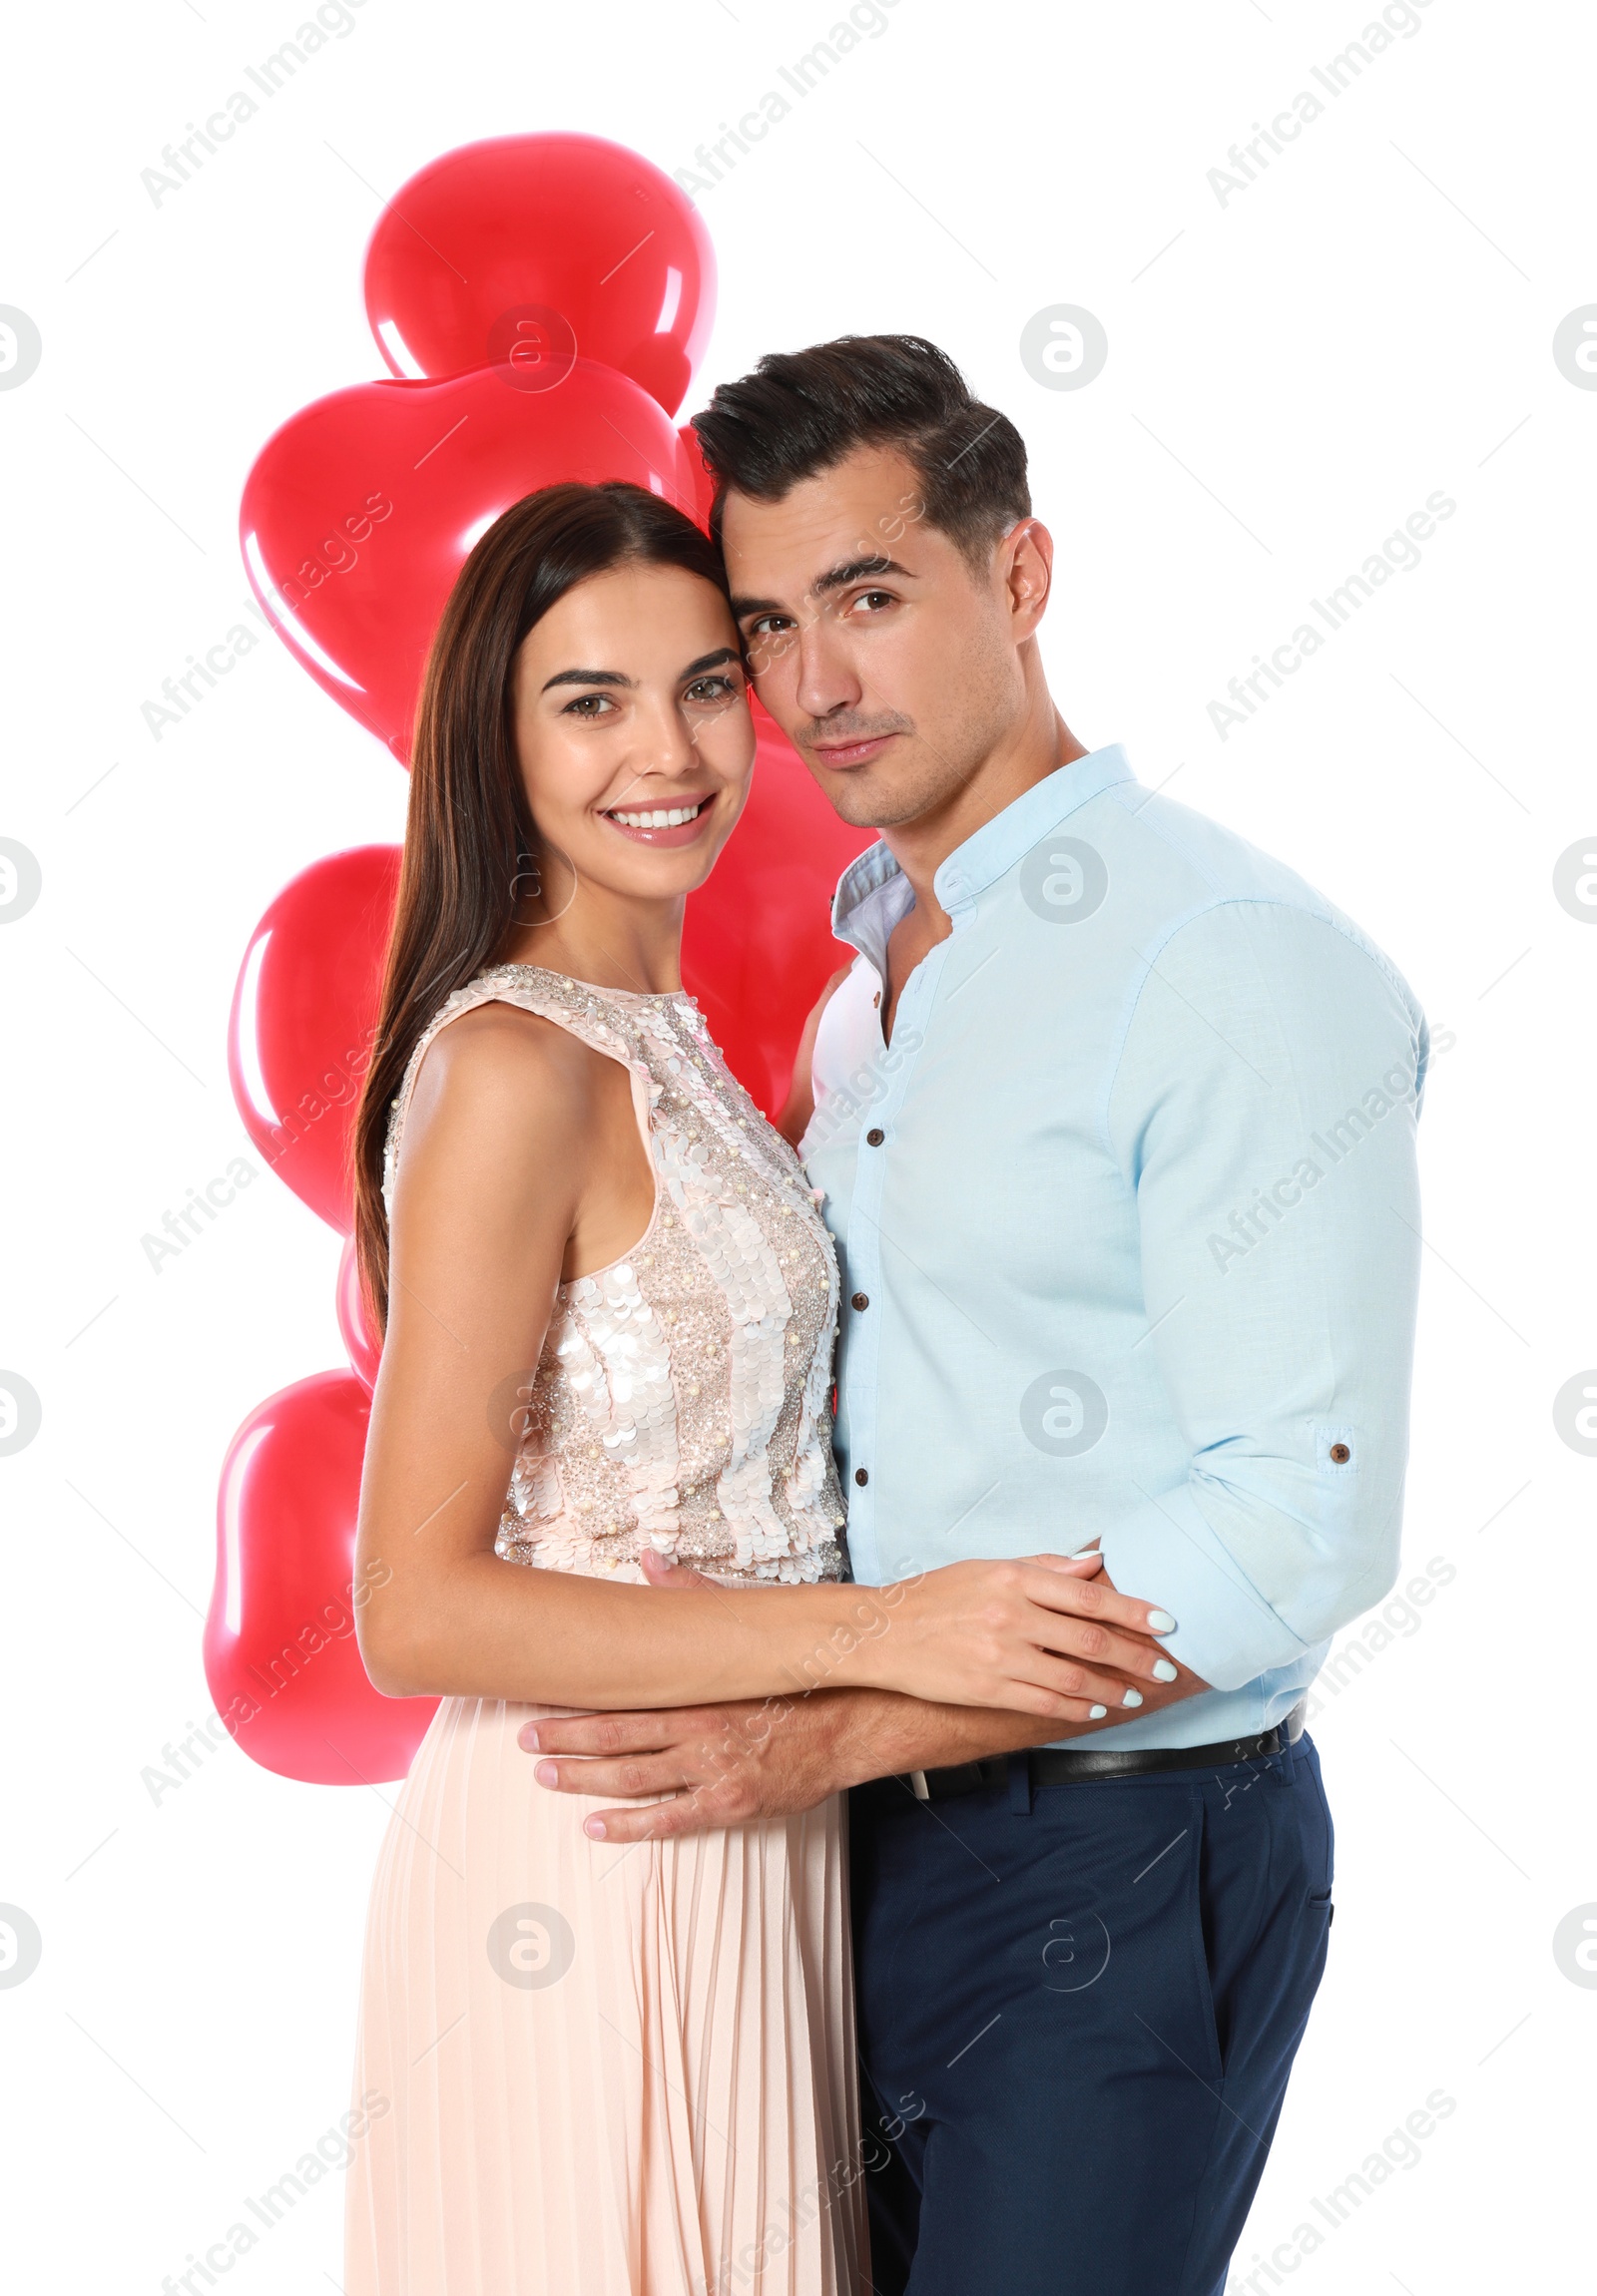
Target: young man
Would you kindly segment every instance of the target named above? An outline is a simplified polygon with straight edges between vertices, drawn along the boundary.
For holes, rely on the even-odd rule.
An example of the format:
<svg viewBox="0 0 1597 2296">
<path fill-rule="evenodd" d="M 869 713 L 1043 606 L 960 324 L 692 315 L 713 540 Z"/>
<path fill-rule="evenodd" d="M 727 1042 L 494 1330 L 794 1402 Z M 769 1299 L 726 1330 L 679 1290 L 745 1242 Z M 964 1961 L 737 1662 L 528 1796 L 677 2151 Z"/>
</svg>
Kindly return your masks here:
<svg viewBox="0 0 1597 2296">
<path fill-rule="evenodd" d="M 859 2033 L 867 2120 L 893 2141 L 870 2180 L 874 2284 L 885 2295 L 1216 2296 L 1255 2190 L 1324 1962 L 1331 1912 L 1331 1828 L 1301 1706 L 1333 1631 L 1385 1595 L 1396 1571 L 1418 1255 L 1414 1132 L 1428 1048 L 1423 1016 L 1393 967 L 1330 902 L 1239 837 L 1139 786 L 1118 746 L 1084 752 L 1050 699 L 1037 644 L 1054 547 L 1031 511 L 1022 441 L 929 343 L 883 336 L 769 358 L 698 417 L 738 614 L 761 694 L 841 816 L 883 833 L 840 882 L 834 928 L 859 954 L 812 1029 L 813 1109 L 802 1148 L 845 1265 L 837 1429 L 855 1577 L 881 1583 L 964 1557 L 1097 1550 L 1105 1582 L 1167 1607 L 1178 1677 L 1134 1716 L 1026 1753 L 1036 1719 L 820 1689 L 781 1717 L 722 1710 L 535 1724 L 543 1778 L 567 1791 L 679 1798 L 605 1815 L 607 1838 L 625 1842 L 801 1806 L 851 1786 Z"/>
</svg>

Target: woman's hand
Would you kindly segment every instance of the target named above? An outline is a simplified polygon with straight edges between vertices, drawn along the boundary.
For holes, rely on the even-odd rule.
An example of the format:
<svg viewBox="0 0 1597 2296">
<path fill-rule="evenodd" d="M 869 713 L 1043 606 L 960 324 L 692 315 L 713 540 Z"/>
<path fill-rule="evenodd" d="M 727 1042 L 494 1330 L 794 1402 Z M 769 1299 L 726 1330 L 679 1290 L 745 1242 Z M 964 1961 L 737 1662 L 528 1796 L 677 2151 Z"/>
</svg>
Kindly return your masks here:
<svg viewBox="0 0 1597 2296">
<path fill-rule="evenodd" d="M 1102 1558 L 1095 1554 L 1078 1559 L 1044 1556 L 1001 1562 L 964 1562 L 879 1590 L 858 1589 L 879 1618 L 866 1628 L 863 1669 L 875 1685 L 934 1701 L 985 1707 L 1005 1707 L 1073 1723 L 1102 1718 L 1110 1710 L 1142 1704 L 1138 1681 L 1166 1683 L 1177 1677 L 1176 1664 L 1161 1654 L 1156 1636 L 1173 1631 L 1177 1622 L 1158 1607 L 1120 1594 L 1097 1580 Z"/>
</svg>

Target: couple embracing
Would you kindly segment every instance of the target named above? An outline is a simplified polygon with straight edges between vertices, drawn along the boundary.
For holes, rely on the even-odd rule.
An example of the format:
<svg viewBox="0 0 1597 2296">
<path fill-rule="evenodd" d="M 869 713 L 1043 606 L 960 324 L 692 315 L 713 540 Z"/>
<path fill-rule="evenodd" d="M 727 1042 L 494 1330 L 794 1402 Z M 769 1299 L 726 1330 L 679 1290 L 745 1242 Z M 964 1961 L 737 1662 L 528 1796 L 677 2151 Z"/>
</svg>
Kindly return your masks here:
<svg viewBox="0 0 1597 2296">
<path fill-rule="evenodd" d="M 358 1250 L 386 1335 L 361 1492 L 362 1653 L 379 1690 L 442 1697 L 398 1802 L 372 1889 L 354 2091 L 372 2117 L 348 2182 L 347 2296 L 1217 2296 L 1257 2184 L 1328 1949 L 1332 1829 L 1302 1707 L 1331 1632 L 1386 1594 L 1396 1571 L 1418 1254 L 1414 1143 L 1427 1031 L 1406 985 L 1358 929 L 1288 868 L 1139 783 L 1118 746 L 1084 750 L 1051 700 L 1038 649 L 1055 548 L 1031 509 L 1022 440 L 930 343 L 878 336 L 766 359 L 695 422 L 717 489 L 712 540 L 662 500 L 625 485 L 549 487 L 506 512 L 471 551 L 438 628 L 420 708 L 399 902 L 357 1141 Z M 881 832 L 838 885 L 833 929 L 857 954 L 810 1019 L 779 1130 L 729 1074 L 678 974 L 683 909 L 737 823 L 754 760 L 753 688 L 843 819 Z M 1317 1159 L 1311 1140 L 1358 1111 L 1357 1154 Z"/>
</svg>

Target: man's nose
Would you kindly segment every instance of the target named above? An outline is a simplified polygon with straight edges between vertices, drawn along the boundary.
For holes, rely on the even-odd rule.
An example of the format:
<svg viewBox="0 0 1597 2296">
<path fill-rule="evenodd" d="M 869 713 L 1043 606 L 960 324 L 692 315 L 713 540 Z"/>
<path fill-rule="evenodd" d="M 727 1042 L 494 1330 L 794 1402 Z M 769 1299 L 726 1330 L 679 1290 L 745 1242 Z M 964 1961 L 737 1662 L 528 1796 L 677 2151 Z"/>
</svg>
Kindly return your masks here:
<svg viewBox="0 0 1597 2296">
<path fill-rule="evenodd" d="M 798 707 L 812 718 L 821 719 L 841 709 L 857 707 L 863 692 L 844 648 L 839 645 L 829 616 L 822 613 L 797 634 L 798 667 L 795 696 Z"/>
</svg>

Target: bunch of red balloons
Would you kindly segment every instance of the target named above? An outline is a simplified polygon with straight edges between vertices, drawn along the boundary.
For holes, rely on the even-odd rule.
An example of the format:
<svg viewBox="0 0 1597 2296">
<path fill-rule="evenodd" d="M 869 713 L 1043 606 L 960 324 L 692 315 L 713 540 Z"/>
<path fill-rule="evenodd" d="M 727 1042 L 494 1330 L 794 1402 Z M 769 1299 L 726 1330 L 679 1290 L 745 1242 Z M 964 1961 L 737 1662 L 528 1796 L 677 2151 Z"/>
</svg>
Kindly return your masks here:
<svg viewBox="0 0 1597 2296">
<path fill-rule="evenodd" d="M 447 154 L 422 169 L 385 208 L 365 254 L 367 319 L 394 379 L 353 384 L 298 411 L 267 440 L 244 486 L 240 537 L 251 584 L 283 644 L 327 693 L 406 763 L 419 685 L 434 626 L 461 564 L 486 527 L 523 495 L 554 481 L 632 479 L 705 520 L 709 482 L 690 429 L 673 426 L 714 317 L 715 255 L 697 211 L 668 177 L 633 153 L 593 136 L 550 134 L 495 138 Z M 354 1541 L 363 1445 L 381 1341 L 368 1325 L 347 1239 L 335 1296 L 350 1369 L 318 1373 L 273 1395 L 249 1416 L 229 1447 L 219 1494 L 218 1567 L 204 1649 L 212 1696 L 240 1745 L 269 1770 L 316 1783 L 388 1782 L 404 1774 L 437 1700 L 381 1698 L 358 1656 Z M 352 1228 L 351 1124 L 375 1032 L 381 972 L 397 887 L 399 848 L 371 845 L 316 860 L 277 894 L 249 939 L 234 996 L 229 1069 L 241 1116 L 265 1159 L 313 1211 L 348 1239 Z M 752 798 L 712 880 L 689 904 L 683 971 L 733 1069 L 768 1112 L 784 1099 L 802 1020 L 840 955 L 827 924 L 832 884 L 864 840 L 839 825 L 791 747 L 763 714 Z"/>
</svg>

